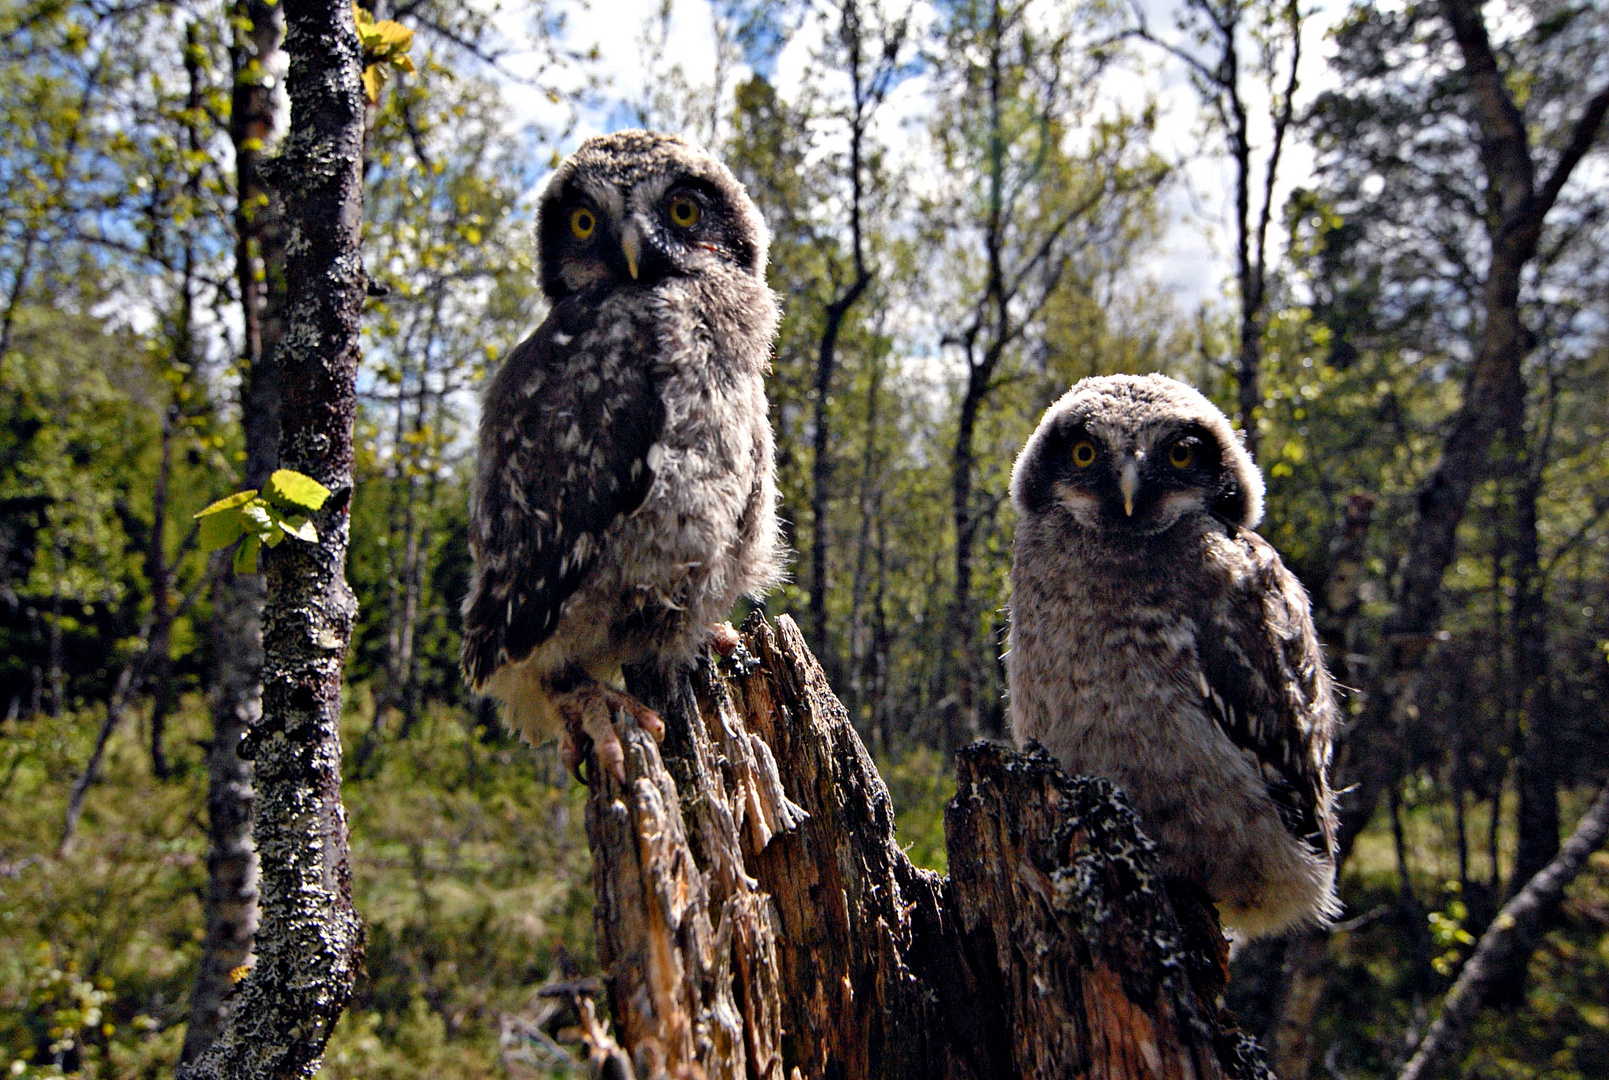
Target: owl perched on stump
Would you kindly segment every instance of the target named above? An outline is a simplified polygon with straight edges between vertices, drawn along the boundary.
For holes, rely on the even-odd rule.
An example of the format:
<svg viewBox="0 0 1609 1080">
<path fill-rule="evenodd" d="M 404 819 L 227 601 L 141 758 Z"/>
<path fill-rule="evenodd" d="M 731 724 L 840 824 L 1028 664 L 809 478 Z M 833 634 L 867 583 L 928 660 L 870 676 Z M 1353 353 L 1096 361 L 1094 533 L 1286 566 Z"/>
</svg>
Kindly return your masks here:
<svg viewBox="0 0 1609 1080">
<path fill-rule="evenodd" d="M 623 778 L 623 750 L 613 724 L 624 711 L 657 736 L 664 732 L 658 717 L 620 689 L 621 665 L 653 661 L 669 668 L 690 658 L 713 633 L 728 648 L 736 639 L 721 621 L 741 595 L 758 598 L 779 580 L 783 561 L 775 508 L 774 451 L 763 384 L 778 320 L 777 300 L 765 284 L 768 231 L 740 183 L 715 158 L 672 135 L 630 130 L 589 140 L 561 164 L 540 198 L 538 221 L 542 286 L 553 307 L 543 324 L 508 356 L 485 390 L 469 531 L 474 569 L 464 611 L 462 666 L 469 685 L 504 702 L 510 726 L 535 742 L 558 732 L 566 764 L 575 769 L 590 738 L 604 766 Z"/>
<path fill-rule="evenodd" d="M 1271 546 L 1252 530 L 1262 516 L 1263 479 L 1223 414 L 1195 390 L 1164 376 L 1084 378 L 1049 409 L 1014 465 L 1010 495 L 1021 516 L 1015 535 L 1007 667 L 1011 724 L 1018 744 L 1038 740 L 1071 773 L 1106 776 L 1123 788 L 1159 850 L 1164 872 L 1195 884 L 1216 902 L 1225 925 L 1244 938 L 1334 918 L 1340 910 L 1334 889 L 1336 825 L 1328 772 L 1338 713 L 1312 622 L 1308 597 Z"/>
</svg>

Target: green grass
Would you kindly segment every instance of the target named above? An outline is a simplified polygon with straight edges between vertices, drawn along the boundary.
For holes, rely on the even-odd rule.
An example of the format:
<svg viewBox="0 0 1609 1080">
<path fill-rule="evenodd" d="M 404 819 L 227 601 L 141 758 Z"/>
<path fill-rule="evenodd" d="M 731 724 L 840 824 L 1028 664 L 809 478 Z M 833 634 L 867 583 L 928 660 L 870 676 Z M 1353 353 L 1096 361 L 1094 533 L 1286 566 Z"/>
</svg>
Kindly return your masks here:
<svg viewBox="0 0 1609 1080">
<path fill-rule="evenodd" d="M 559 777 L 553 762 L 512 741 L 486 740 L 453 710 L 434 710 L 406 743 L 384 742 L 361 776 L 343 785 L 350 825 L 355 899 L 370 931 L 366 971 L 332 1043 L 325 1076 L 442 1077 L 504 1075 L 497 1042 L 505 1019 L 528 1009 L 534 988 L 547 980 L 561 952 L 584 971 L 594 969 L 589 860 L 583 828 L 583 791 Z M 87 1077 L 167 1076 L 182 1040 L 188 993 L 199 951 L 205 848 L 203 751 L 208 722 L 199 701 L 189 701 L 171 723 L 168 745 L 178 769 L 164 784 L 150 777 L 142 730 L 122 730 L 110 742 L 102 781 L 90 791 L 73 855 L 59 862 L 54 855 L 67 792 L 88 751 L 98 715 L 13 724 L 1 743 L 0 857 L 0 1069 L 22 1060 L 22 1075 L 46 1075 L 53 1042 L 63 1064 Z M 349 753 L 369 725 L 359 693 L 344 732 Z"/>
</svg>

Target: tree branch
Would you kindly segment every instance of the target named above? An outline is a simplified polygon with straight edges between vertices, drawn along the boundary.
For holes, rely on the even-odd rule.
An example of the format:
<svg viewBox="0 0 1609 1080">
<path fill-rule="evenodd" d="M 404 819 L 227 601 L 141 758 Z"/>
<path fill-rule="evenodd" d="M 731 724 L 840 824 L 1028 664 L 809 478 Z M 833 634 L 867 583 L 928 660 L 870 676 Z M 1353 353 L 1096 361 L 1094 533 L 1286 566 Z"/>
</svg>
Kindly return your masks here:
<svg viewBox="0 0 1609 1080">
<path fill-rule="evenodd" d="M 1534 212 L 1539 222 L 1551 208 L 1574 169 L 1597 140 L 1609 109 L 1609 86 L 1606 86 L 1591 98 L 1573 127 L 1568 142 L 1536 197 Z"/>
</svg>

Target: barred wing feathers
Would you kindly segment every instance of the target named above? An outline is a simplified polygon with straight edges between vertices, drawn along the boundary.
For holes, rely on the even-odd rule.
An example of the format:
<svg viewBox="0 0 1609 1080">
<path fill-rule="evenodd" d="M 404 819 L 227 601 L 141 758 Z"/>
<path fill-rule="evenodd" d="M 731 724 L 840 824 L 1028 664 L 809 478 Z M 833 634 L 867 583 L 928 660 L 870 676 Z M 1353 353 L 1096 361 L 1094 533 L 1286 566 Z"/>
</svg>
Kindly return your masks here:
<svg viewBox="0 0 1609 1080">
<path fill-rule="evenodd" d="M 600 324 L 601 310 L 583 293 L 561 299 L 542 326 L 512 352 L 489 385 L 484 399 L 471 532 L 477 570 L 464 606 L 462 666 L 470 684 L 478 688 L 503 665 L 522 660 L 554 633 L 565 601 L 579 588 L 603 551 L 603 537 L 610 524 L 640 507 L 654 478 L 649 455 L 664 425 L 664 410 L 643 345 L 652 340 L 651 328 Z"/>
<path fill-rule="evenodd" d="M 1306 594 L 1297 580 L 1283 565 L 1273 547 L 1250 530 L 1241 530 L 1229 543 L 1244 553 L 1246 564 L 1219 605 L 1201 619 L 1200 656 L 1207 709 L 1227 737 L 1256 764 L 1285 827 L 1319 855 L 1334 857 L 1335 825 L 1326 775 L 1338 715 L 1330 680 L 1324 668 Z"/>
</svg>

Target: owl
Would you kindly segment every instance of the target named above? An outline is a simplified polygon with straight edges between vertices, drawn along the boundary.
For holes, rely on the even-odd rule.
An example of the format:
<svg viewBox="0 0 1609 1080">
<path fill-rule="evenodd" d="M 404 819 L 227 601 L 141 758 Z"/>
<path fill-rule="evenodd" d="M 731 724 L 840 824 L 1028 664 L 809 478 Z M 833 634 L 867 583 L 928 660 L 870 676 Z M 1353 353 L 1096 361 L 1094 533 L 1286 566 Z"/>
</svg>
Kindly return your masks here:
<svg viewBox="0 0 1609 1080">
<path fill-rule="evenodd" d="M 1242 939 L 1336 917 L 1334 808 L 1328 773 L 1338 713 L 1303 589 L 1268 543 L 1251 530 L 1262 517 L 1263 479 L 1223 414 L 1198 392 L 1166 376 L 1116 376 L 1083 379 L 1049 409 L 1015 462 L 1009 490 L 1020 519 L 1014 540 L 1007 667 L 1010 724 L 1018 745 L 1037 740 L 1072 773 L 1103 775 L 1123 788 L 1159 851 L 1163 873 L 1193 882 L 1216 902 L 1225 926 Z"/>
<path fill-rule="evenodd" d="M 772 435 L 763 383 L 778 322 L 777 299 L 764 283 L 769 234 L 745 190 L 722 163 L 674 135 L 629 130 L 585 141 L 556 171 L 538 202 L 540 281 L 552 308 L 544 322 L 507 357 L 484 391 L 470 521 L 473 574 L 463 609 L 462 669 L 470 686 L 503 702 L 510 726 L 535 743 L 557 733 L 566 765 L 575 769 L 590 738 L 604 767 L 623 780 L 624 754 L 614 724 L 622 712 L 662 738 L 662 721 L 620 688 L 622 665 L 653 661 L 668 670 L 687 660 L 714 634 L 716 644 L 729 649 L 736 637 L 722 620 L 740 596 L 760 597 L 782 577 Z"/>
</svg>

